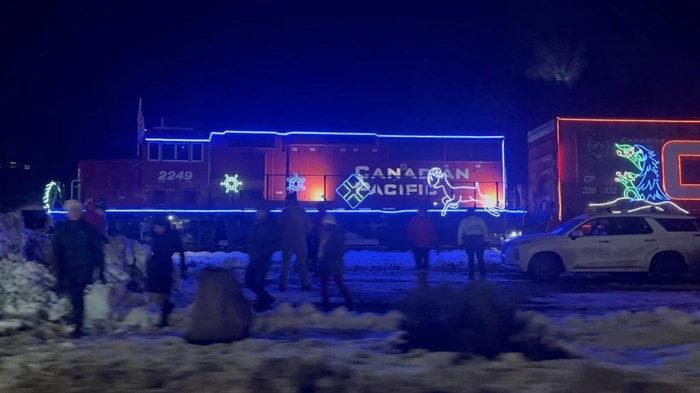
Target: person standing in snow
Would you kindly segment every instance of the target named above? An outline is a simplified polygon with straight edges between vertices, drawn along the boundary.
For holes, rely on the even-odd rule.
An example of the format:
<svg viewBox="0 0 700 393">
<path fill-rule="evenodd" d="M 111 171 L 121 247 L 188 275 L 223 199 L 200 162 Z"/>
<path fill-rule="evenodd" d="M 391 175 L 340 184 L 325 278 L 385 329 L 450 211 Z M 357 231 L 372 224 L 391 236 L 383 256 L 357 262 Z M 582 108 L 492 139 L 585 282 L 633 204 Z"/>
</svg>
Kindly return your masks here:
<svg viewBox="0 0 700 393">
<path fill-rule="evenodd" d="M 64 203 L 64 208 L 68 213 L 66 221 L 59 222 L 56 226 L 53 236 L 53 249 L 59 286 L 60 290 L 67 290 L 73 309 L 73 316 L 75 327 L 73 335 L 76 339 L 83 335 L 84 299 L 84 289 L 92 282 L 95 269 L 99 268 L 99 277 L 104 283 L 104 266 L 103 243 L 101 238 L 93 226 L 83 219 L 83 206 L 78 200 L 69 200 Z"/>
<path fill-rule="evenodd" d="M 257 209 L 256 216 L 256 220 L 250 231 L 247 242 L 250 261 L 246 269 L 245 284 L 250 289 L 257 295 L 257 301 L 255 307 L 256 311 L 261 312 L 267 309 L 273 304 L 275 300 L 265 289 L 265 278 L 268 271 L 270 269 L 272 256 L 275 251 L 279 249 L 278 245 L 279 241 L 279 230 L 276 223 L 269 216 L 269 209 L 264 204 L 260 204 Z"/>
<path fill-rule="evenodd" d="M 175 253 L 179 254 L 180 260 L 179 264 L 182 277 L 186 276 L 187 268 L 185 264 L 184 246 L 178 232 L 172 229 L 169 221 L 162 219 L 158 219 L 153 221 L 153 240 L 152 249 L 153 253 L 147 265 L 147 290 L 152 301 L 161 306 L 162 311 L 160 325 L 162 327 L 167 326 L 169 314 L 173 311 L 174 305 L 169 299 L 172 290 L 173 282 L 173 262 L 172 257 Z"/>
<path fill-rule="evenodd" d="M 468 257 L 469 269 L 469 275 L 472 280 L 475 275 L 475 271 L 474 260 L 477 259 L 479 264 L 479 273 L 484 278 L 486 274 L 485 269 L 484 252 L 489 239 L 488 229 L 485 221 L 481 218 L 475 215 L 475 210 L 471 207 L 467 213 L 467 217 L 461 221 L 458 232 L 458 244 L 464 247 Z"/>
<path fill-rule="evenodd" d="M 327 210 L 324 202 L 320 202 L 317 206 L 318 212 L 313 221 L 313 229 L 307 238 L 308 246 L 308 267 L 310 272 L 315 274 L 317 271 L 319 238 L 322 231 L 322 222 Z"/>
<path fill-rule="evenodd" d="M 286 201 L 286 208 L 281 212 L 280 223 L 282 234 L 282 268 L 279 285 L 280 291 L 284 292 L 286 288 L 290 264 L 292 255 L 296 256 L 296 264 L 301 276 L 301 285 L 303 290 L 310 290 L 309 278 L 307 268 L 308 248 L 306 238 L 311 231 L 313 225 L 311 220 L 302 207 L 299 206 L 296 193 L 287 194 Z"/>
<path fill-rule="evenodd" d="M 427 214 L 427 210 L 424 206 L 418 209 L 418 214 L 409 221 L 407 237 L 411 245 L 414 255 L 416 263 L 416 270 L 419 272 L 427 273 L 429 266 L 429 252 L 431 248 L 436 247 L 437 243 L 437 237 L 435 227 Z"/>
<path fill-rule="evenodd" d="M 322 230 L 319 237 L 318 266 L 318 271 L 320 275 L 322 301 L 325 309 L 329 309 L 329 297 L 328 290 L 329 280 L 332 276 L 336 285 L 345 299 L 347 308 L 352 311 L 354 307 L 353 301 L 349 291 L 343 280 L 344 268 L 345 236 L 343 231 L 337 227 L 336 217 L 331 214 L 327 214 L 322 221 Z"/>
</svg>

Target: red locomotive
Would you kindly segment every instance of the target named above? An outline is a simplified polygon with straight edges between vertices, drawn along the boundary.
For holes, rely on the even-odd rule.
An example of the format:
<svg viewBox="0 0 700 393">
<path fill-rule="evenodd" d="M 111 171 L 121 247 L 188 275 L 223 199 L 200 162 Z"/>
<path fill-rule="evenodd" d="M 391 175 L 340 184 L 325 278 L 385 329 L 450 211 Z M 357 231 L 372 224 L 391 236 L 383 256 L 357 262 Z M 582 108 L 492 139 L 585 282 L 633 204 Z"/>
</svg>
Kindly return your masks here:
<svg viewBox="0 0 700 393">
<path fill-rule="evenodd" d="M 237 220 L 262 199 L 281 209 L 287 193 L 296 192 L 301 205 L 311 209 L 324 200 L 330 210 L 339 213 L 375 213 L 369 221 L 367 215 L 341 214 L 349 226 L 353 226 L 351 216 L 363 216 L 360 222 L 385 221 L 387 215 L 412 212 L 420 205 L 431 204 L 433 211 L 448 217 L 455 215 L 449 213 L 473 207 L 494 217 L 503 217 L 507 214 L 506 178 L 504 163 L 504 136 L 412 135 L 385 135 L 370 133 L 239 131 L 214 132 L 208 135 L 198 135 L 191 129 L 161 127 L 148 130 L 139 145 L 139 159 L 87 161 L 80 162 L 78 178 L 74 183 L 74 195 L 84 201 L 106 198 L 111 219 L 130 214 L 168 214 L 189 220 Z M 237 242 L 226 224 L 227 235 L 214 235 L 214 244 L 225 238 L 229 244 Z"/>
</svg>

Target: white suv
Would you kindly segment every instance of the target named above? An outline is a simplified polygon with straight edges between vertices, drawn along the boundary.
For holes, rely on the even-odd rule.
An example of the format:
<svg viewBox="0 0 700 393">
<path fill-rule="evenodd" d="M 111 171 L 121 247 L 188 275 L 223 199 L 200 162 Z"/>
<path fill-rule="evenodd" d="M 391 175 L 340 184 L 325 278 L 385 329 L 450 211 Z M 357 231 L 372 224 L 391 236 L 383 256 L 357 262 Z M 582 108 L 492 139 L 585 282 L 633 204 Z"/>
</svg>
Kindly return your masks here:
<svg viewBox="0 0 700 393">
<path fill-rule="evenodd" d="M 661 278 L 678 278 L 685 272 L 700 267 L 700 229 L 694 217 L 650 214 L 605 214 L 607 215 L 581 216 L 564 223 L 549 233 L 526 235 L 510 239 L 505 242 L 502 251 L 503 262 L 508 265 L 513 265 L 541 280 L 555 280 L 562 272 L 648 272 Z"/>
</svg>

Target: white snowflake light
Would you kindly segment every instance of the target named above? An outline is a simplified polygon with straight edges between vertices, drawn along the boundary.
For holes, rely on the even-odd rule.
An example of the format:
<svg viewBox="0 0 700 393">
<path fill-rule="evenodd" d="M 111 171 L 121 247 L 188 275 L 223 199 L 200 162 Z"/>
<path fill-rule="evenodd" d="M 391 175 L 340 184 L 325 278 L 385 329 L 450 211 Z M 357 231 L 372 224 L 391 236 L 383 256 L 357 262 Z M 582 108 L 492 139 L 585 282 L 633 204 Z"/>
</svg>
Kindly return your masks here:
<svg viewBox="0 0 700 393">
<path fill-rule="evenodd" d="M 232 176 L 225 174 L 224 180 L 220 183 L 224 188 L 226 193 L 237 193 L 239 192 L 238 188 L 243 184 L 238 178 L 238 173 Z"/>
<path fill-rule="evenodd" d="M 286 180 L 288 184 L 287 186 L 287 190 L 289 191 L 296 192 L 300 191 L 305 190 L 305 179 L 304 177 L 300 177 L 296 172 L 293 176 L 287 178 Z"/>
</svg>

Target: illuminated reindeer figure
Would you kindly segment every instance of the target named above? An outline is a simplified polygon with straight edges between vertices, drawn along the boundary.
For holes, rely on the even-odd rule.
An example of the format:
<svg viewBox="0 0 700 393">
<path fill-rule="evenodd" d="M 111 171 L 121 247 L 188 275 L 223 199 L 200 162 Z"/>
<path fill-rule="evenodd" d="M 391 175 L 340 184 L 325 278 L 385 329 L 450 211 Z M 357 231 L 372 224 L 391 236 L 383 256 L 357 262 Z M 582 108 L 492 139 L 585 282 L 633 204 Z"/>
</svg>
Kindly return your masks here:
<svg viewBox="0 0 700 393">
<path fill-rule="evenodd" d="M 440 168 L 433 168 L 428 172 L 427 179 L 428 186 L 437 190 L 442 190 L 443 196 L 441 201 L 443 205 L 441 215 L 445 216 L 448 209 L 458 209 L 460 204 L 469 204 L 480 205 L 490 214 L 494 216 L 500 216 L 501 209 L 493 203 L 487 201 L 488 198 L 482 193 L 478 182 L 474 182 L 474 186 L 455 186 L 451 185 L 445 174 Z M 447 191 L 451 189 L 451 193 Z"/>
</svg>

